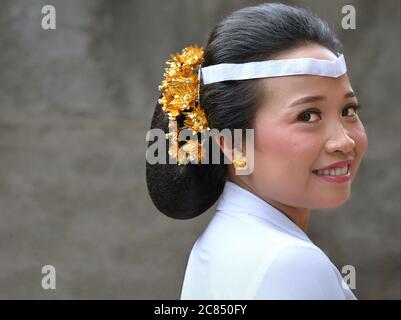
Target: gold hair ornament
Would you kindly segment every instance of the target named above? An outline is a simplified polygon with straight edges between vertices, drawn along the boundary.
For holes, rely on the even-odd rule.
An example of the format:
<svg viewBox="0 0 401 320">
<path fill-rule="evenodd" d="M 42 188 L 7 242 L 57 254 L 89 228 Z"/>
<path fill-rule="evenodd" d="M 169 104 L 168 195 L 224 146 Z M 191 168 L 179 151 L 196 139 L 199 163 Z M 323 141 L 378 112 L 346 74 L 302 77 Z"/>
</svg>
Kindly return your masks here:
<svg viewBox="0 0 401 320">
<path fill-rule="evenodd" d="M 210 130 L 204 110 L 200 105 L 199 97 L 200 85 L 200 68 L 204 60 L 203 55 L 203 48 L 196 46 L 191 46 L 183 49 L 180 54 L 171 55 L 171 59 L 165 63 L 169 66 L 165 69 L 164 78 L 159 88 L 163 93 L 158 103 L 162 105 L 162 110 L 169 116 L 169 129 L 173 128 L 175 120 L 177 124 L 177 129 L 166 134 L 166 138 L 170 140 L 169 155 L 176 159 L 178 165 L 186 164 L 190 161 L 193 163 L 199 163 L 202 158 L 202 143 L 198 139 L 194 140 L 190 139 L 185 141 L 180 147 L 178 137 L 179 132 L 184 129 L 191 129 L 193 135 L 197 135 L 204 130 Z"/>
</svg>

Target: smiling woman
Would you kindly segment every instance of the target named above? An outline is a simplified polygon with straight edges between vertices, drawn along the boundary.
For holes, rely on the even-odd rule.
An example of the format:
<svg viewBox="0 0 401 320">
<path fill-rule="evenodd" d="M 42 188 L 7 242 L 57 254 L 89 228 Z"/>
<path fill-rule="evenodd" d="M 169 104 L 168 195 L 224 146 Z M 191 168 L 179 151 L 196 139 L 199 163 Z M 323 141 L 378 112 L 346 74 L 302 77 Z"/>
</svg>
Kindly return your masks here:
<svg viewBox="0 0 401 320">
<path fill-rule="evenodd" d="M 262 80 L 266 94 L 263 102 L 256 112 L 255 123 L 255 140 L 254 171 L 253 175 L 244 177 L 233 177 L 233 181 L 260 196 L 272 205 L 281 210 L 294 221 L 298 221 L 302 229 L 306 230 L 309 209 L 328 208 L 336 207 L 344 203 L 350 195 L 351 181 L 357 171 L 367 146 L 367 141 L 364 128 L 357 114 L 358 103 L 346 73 L 337 78 L 323 77 L 308 75 L 268 78 Z M 275 59 L 311 57 L 322 59 L 332 60 L 337 57 L 332 51 L 319 44 L 312 43 L 275 55 Z"/>
<path fill-rule="evenodd" d="M 253 129 L 255 134 L 253 150 L 254 170 L 248 175 L 236 175 L 237 164 L 189 164 L 183 165 L 147 164 L 147 182 L 150 195 L 157 208 L 168 216 L 181 219 L 195 217 L 208 209 L 218 200 L 215 214 L 206 229 L 195 242 L 189 257 L 181 294 L 181 299 L 356 299 L 339 272 L 329 259 L 306 235 L 310 209 L 339 207 L 350 197 L 351 185 L 367 148 L 367 140 L 363 125 L 358 116 L 359 105 L 346 72 L 345 58 L 340 53 L 341 45 L 326 23 L 306 10 L 280 4 L 263 4 L 236 11 L 216 25 L 208 39 L 198 72 L 204 79 L 199 84 L 199 102 L 193 106 L 204 111 L 208 126 L 217 129 Z M 157 103 L 151 127 L 167 131 L 169 116 L 165 110 L 184 116 L 187 104 L 175 106 L 177 98 L 172 95 L 171 102 L 161 98 L 164 105 Z M 221 148 L 221 157 L 233 158 L 233 150 L 224 148 L 224 140 L 216 141 Z M 168 96 L 170 87 L 164 86 L 164 96 Z M 180 69 L 184 64 L 174 62 Z"/>
</svg>

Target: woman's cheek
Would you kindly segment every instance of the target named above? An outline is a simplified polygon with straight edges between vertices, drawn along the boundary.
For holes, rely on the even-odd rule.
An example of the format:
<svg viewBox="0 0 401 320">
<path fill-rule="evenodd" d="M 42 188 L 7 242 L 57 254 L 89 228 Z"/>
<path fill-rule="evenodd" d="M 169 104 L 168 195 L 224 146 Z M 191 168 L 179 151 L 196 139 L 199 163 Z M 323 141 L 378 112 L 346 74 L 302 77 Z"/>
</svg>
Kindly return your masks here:
<svg viewBox="0 0 401 320">
<path fill-rule="evenodd" d="M 260 125 L 256 130 L 255 144 L 255 148 L 258 152 L 269 154 L 270 156 L 277 155 L 285 151 L 288 147 L 289 138 L 286 130 L 283 126 L 273 121 L 270 122 L 266 122 Z"/>
<path fill-rule="evenodd" d="M 259 154 L 265 155 L 266 161 L 273 162 L 279 162 L 283 164 L 296 159 L 299 163 L 303 160 L 308 161 L 309 158 L 314 156 L 320 147 L 321 141 L 319 141 L 319 136 L 311 132 L 307 132 L 300 130 L 295 127 L 290 127 L 286 124 L 271 122 L 267 125 L 259 128 L 255 133 L 255 150 Z"/>
<path fill-rule="evenodd" d="M 360 124 L 357 129 L 356 134 L 356 139 L 357 151 L 359 155 L 360 153 L 361 158 L 362 158 L 367 150 L 368 144 L 368 140 L 365 129 L 361 121 Z"/>
<path fill-rule="evenodd" d="M 355 176 L 359 168 L 361 162 L 367 150 L 368 144 L 368 140 L 364 127 L 362 123 L 360 123 L 360 124 L 355 131 L 354 134 L 356 154 L 356 165 L 354 169 L 353 175 Z"/>
</svg>

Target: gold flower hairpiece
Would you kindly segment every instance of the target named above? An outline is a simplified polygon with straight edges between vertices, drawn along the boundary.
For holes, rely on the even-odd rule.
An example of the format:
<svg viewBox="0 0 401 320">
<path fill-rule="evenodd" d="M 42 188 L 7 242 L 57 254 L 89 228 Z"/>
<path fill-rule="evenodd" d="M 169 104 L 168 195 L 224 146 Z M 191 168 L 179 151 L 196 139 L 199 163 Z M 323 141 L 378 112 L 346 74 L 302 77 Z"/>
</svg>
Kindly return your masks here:
<svg viewBox="0 0 401 320">
<path fill-rule="evenodd" d="M 164 78 L 159 88 L 162 92 L 162 96 L 159 100 L 163 111 L 169 116 L 169 129 L 173 128 L 175 123 L 177 123 L 177 129 L 169 132 L 166 136 L 170 141 L 169 155 L 177 160 L 178 165 L 187 164 L 189 160 L 194 163 L 199 163 L 202 156 L 202 141 L 188 139 L 180 148 L 178 141 L 178 135 L 181 130 L 186 129 L 192 130 L 192 134 L 196 135 L 204 130 L 209 130 L 207 119 L 204 111 L 200 104 L 199 98 L 200 82 L 200 70 L 203 60 L 203 51 L 201 47 L 194 46 L 184 48 L 180 54 L 172 55 L 170 60 L 165 63 L 169 66 L 165 69 Z"/>
</svg>

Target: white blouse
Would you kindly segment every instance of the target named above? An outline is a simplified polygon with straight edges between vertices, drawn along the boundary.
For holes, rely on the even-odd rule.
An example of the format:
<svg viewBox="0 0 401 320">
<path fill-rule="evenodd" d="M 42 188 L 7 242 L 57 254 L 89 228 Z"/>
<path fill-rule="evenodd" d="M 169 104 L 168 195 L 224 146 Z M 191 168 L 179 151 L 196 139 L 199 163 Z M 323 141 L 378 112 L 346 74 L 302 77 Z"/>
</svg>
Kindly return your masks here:
<svg viewBox="0 0 401 320">
<path fill-rule="evenodd" d="M 329 259 L 307 236 L 301 229 L 281 212 L 254 194 L 232 182 L 227 180 L 223 193 L 219 199 L 216 212 L 206 229 L 199 237 L 192 248 L 186 269 L 181 295 L 181 299 L 356 299 L 354 295 L 343 280 L 341 274 Z"/>
</svg>

